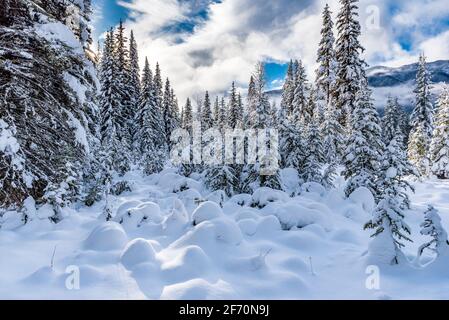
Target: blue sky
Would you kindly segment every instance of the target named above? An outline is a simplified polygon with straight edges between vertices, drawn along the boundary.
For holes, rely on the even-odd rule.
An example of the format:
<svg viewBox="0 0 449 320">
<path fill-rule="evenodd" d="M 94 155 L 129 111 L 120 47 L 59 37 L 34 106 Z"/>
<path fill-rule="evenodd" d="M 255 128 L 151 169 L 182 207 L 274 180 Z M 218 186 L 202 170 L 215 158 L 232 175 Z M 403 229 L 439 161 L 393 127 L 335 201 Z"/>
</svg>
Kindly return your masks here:
<svg viewBox="0 0 449 320">
<path fill-rule="evenodd" d="M 286 62 L 292 58 L 302 59 L 307 67 L 309 75 L 313 77 L 321 20 L 321 11 L 327 1 L 336 17 L 339 6 L 338 0 L 140 0 L 93 0 L 96 9 L 94 23 L 95 29 L 94 36 L 99 37 L 102 33 L 122 19 L 128 29 L 133 29 L 137 38 L 142 60 L 147 55 L 153 65 L 159 61 L 166 76 L 169 76 L 182 98 L 198 94 L 203 90 L 219 93 L 225 91 L 234 79 L 243 90 L 256 60 L 267 61 L 267 83 L 272 88 L 279 86 L 286 70 Z M 366 49 L 365 58 L 370 65 L 383 65 L 394 66 L 414 62 L 419 53 L 424 51 L 430 60 L 449 59 L 449 7 L 446 0 L 364 0 L 360 5 L 360 16 L 363 35 L 361 40 Z"/>
</svg>

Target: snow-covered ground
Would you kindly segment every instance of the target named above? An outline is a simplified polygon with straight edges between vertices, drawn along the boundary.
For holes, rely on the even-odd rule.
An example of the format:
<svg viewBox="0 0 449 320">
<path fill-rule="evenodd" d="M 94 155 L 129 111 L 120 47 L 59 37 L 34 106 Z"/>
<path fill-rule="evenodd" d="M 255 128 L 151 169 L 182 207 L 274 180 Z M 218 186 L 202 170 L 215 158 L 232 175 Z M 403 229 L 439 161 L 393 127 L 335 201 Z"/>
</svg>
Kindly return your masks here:
<svg viewBox="0 0 449 320">
<path fill-rule="evenodd" d="M 134 171 L 123 178 L 131 182 L 132 191 L 112 198 L 115 221 L 105 222 L 101 215 L 104 203 L 98 203 L 92 207 L 65 209 L 66 218 L 56 226 L 45 219 L 45 208 L 36 212 L 35 218 L 23 227 L 7 230 L 8 223 L 0 231 L 0 298 L 7 299 L 239 299 L 449 299 L 449 268 L 419 267 L 415 264 L 369 266 L 367 259 L 370 231 L 363 231 L 363 224 L 369 220 L 373 201 L 362 188 L 348 200 L 343 197 L 343 180 L 339 178 L 336 190 L 326 191 L 320 186 L 312 184 L 303 187 L 300 195 L 292 198 L 286 193 L 261 188 L 253 195 L 239 195 L 226 201 L 220 193 L 208 193 L 198 181 L 178 176 L 169 169 L 160 174 L 146 177 Z M 440 211 L 445 228 L 449 228 L 449 182 L 432 180 L 415 183 L 416 193 L 412 195 L 413 207 L 406 218 L 412 229 L 413 243 L 408 243 L 405 251 L 408 258 L 414 260 L 418 246 L 426 239 L 418 234 L 426 204 L 431 203 Z M 372 277 L 379 267 L 379 288 L 369 289 Z M 420 263 L 427 263 L 432 257 L 426 255 Z M 285 181 L 287 189 L 289 184 L 294 185 L 294 181 Z M 79 290 L 75 283 L 79 274 Z"/>
</svg>

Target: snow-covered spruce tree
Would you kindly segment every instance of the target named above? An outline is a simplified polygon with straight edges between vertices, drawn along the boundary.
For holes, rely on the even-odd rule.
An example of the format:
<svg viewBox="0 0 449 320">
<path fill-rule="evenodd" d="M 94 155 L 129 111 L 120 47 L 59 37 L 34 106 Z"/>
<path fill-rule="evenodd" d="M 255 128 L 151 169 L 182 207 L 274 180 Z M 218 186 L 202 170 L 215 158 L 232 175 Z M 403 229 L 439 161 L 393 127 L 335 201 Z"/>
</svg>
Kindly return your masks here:
<svg viewBox="0 0 449 320">
<path fill-rule="evenodd" d="M 206 91 L 204 100 L 203 105 L 201 109 L 201 116 L 200 114 L 201 120 L 201 126 L 203 131 L 205 131 L 209 129 L 213 126 L 212 112 L 211 107 L 211 103 L 208 91 Z"/>
<path fill-rule="evenodd" d="M 238 179 L 232 166 L 224 164 L 210 167 L 205 170 L 205 183 L 208 188 L 213 191 L 223 190 L 226 194 L 229 197 L 233 196 L 238 191 L 234 188 L 238 187 Z"/>
<path fill-rule="evenodd" d="M 411 129 L 408 147 L 409 160 L 418 170 L 421 175 L 425 175 L 428 173 L 430 165 L 429 156 L 429 151 L 433 128 L 433 107 L 431 102 L 430 83 L 430 76 L 426 66 L 426 57 L 422 54 L 419 59 L 419 65 L 416 77 L 416 87 L 414 91 L 415 95 L 416 95 L 415 106 L 410 119 Z"/>
<path fill-rule="evenodd" d="M 214 102 L 213 111 L 213 123 L 214 127 L 219 128 L 220 126 L 220 119 L 221 121 L 220 114 L 220 103 L 219 98 L 217 95 L 216 98 Z"/>
<path fill-rule="evenodd" d="M 257 103 L 256 98 L 257 94 L 256 89 L 256 85 L 255 80 L 253 75 L 251 75 L 248 88 L 247 97 L 247 106 L 246 111 L 244 115 L 244 127 L 247 128 L 251 128 L 253 125 L 254 120 L 256 117 L 256 105 Z"/>
<path fill-rule="evenodd" d="M 387 103 L 384 110 L 384 115 L 382 119 L 382 133 L 383 141 L 387 146 L 391 140 L 395 137 L 397 130 L 399 127 L 399 107 L 396 99 L 389 96 L 387 100 Z"/>
<path fill-rule="evenodd" d="M 335 104 L 331 102 L 326 105 L 324 113 L 324 119 L 322 127 L 322 134 L 324 155 L 326 163 L 332 163 L 339 164 L 344 153 L 344 130 L 338 120 L 338 113 L 336 109 Z"/>
<path fill-rule="evenodd" d="M 169 79 L 167 77 L 165 84 L 164 92 L 163 96 L 162 105 L 163 120 L 165 141 L 167 146 L 167 151 L 171 144 L 170 139 L 172 132 L 178 127 L 178 123 L 177 116 L 174 112 L 174 103 L 175 103 L 173 94 Z"/>
<path fill-rule="evenodd" d="M 65 24 L 70 27 L 83 46 L 87 51 L 89 57 L 91 53 L 89 47 L 92 42 L 90 23 L 91 20 L 90 17 L 92 13 L 92 7 L 91 0 L 71 0 L 67 1 L 59 1 L 61 5 L 66 6 L 66 15 Z"/>
<path fill-rule="evenodd" d="M 274 129 L 278 129 L 279 125 L 278 112 L 278 108 L 275 100 L 271 103 L 270 110 L 270 127 Z M 240 98 L 240 95 L 239 96 Z"/>
<path fill-rule="evenodd" d="M 78 198 L 91 151 L 91 145 L 95 139 L 95 127 L 94 123 L 95 105 L 96 77 L 94 67 L 83 52 L 83 43 L 74 46 L 78 40 L 66 23 L 66 18 L 71 18 L 73 13 L 68 13 L 65 7 L 59 7 L 57 12 L 50 12 L 45 8 L 37 6 L 37 2 L 21 0 L 2 1 L 0 13 L 0 62 L 0 114 L 2 142 L 6 142 L 0 148 L 0 207 L 21 207 L 27 197 L 32 196 L 38 205 L 48 200 L 44 198 L 45 190 L 50 184 L 55 186 L 65 182 L 71 174 L 66 165 L 71 162 L 80 175 L 73 183 L 74 190 L 78 190 L 73 199 L 71 189 L 67 196 L 67 200 L 72 201 Z M 57 35 L 48 36 L 42 29 L 42 25 L 50 22 L 55 23 L 69 38 L 61 38 Z"/>
<path fill-rule="evenodd" d="M 345 167 L 343 174 L 347 180 L 346 195 L 348 196 L 356 189 L 363 186 L 367 188 L 371 191 L 375 198 L 379 198 L 379 191 L 376 184 L 380 158 L 383 148 L 383 144 L 381 136 L 380 120 L 376 109 L 371 99 L 371 93 L 366 83 L 356 96 L 355 107 L 351 120 L 351 134 L 348 139 L 345 155 L 343 160 Z"/>
<path fill-rule="evenodd" d="M 182 127 L 188 131 L 190 133 L 192 132 L 193 112 L 191 103 L 190 98 L 187 98 L 185 106 L 183 110 L 184 110 L 184 114 Z"/>
<path fill-rule="evenodd" d="M 139 149 L 141 157 L 141 166 L 146 174 L 158 172 L 162 170 L 166 160 L 166 148 L 163 118 L 162 111 L 157 104 L 156 94 L 151 70 L 147 59 L 145 59 L 145 66 L 143 71 L 141 95 L 136 119 L 137 129 L 136 138 L 139 143 Z"/>
<path fill-rule="evenodd" d="M 307 125 L 306 135 L 305 156 L 303 168 L 302 172 L 300 174 L 305 182 L 314 182 L 321 183 L 323 178 L 321 171 L 322 166 L 324 162 L 323 146 L 319 128 L 319 117 L 318 113 L 317 112 L 308 126 Z"/>
<path fill-rule="evenodd" d="M 280 108 L 278 119 L 279 123 L 279 136 L 280 140 L 279 145 L 279 150 L 281 157 L 281 168 L 293 168 L 297 170 L 297 171 L 301 171 L 303 167 L 305 155 L 304 151 L 305 147 L 302 137 L 303 133 L 302 130 L 298 130 L 298 126 L 292 124 L 287 115 L 287 110 Z"/>
<path fill-rule="evenodd" d="M 130 154 L 132 142 L 132 138 L 130 126 L 134 117 L 135 106 L 131 96 L 133 89 L 131 84 L 130 61 L 130 55 L 128 41 L 122 21 L 121 20 L 114 35 L 114 58 L 116 66 L 116 71 L 115 75 L 119 88 L 118 94 L 120 103 L 117 115 L 120 119 L 117 129 L 117 134 L 121 144 L 122 152 L 124 157 L 128 158 L 128 163 L 125 171 L 129 170 L 130 160 Z"/>
<path fill-rule="evenodd" d="M 289 69 L 291 69 L 291 75 L 287 72 L 285 83 L 291 82 L 291 89 L 288 85 L 284 87 L 284 93 L 290 89 L 292 93 L 291 100 L 289 100 L 287 94 L 282 100 L 278 115 L 279 145 L 279 150 L 281 158 L 281 162 L 280 164 L 282 168 L 293 168 L 300 172 L 303 170 L 305 155 L 305 130 L 301 121 L 294 121 L 294 119 L 300 119 L 300 114 L 299 109 L 294 106 L 293 102 L 296 79 L 295 72 L 299 67 L 299 62 L 290 64 Z"/>
<path fill-rule="evenodd" d="M 293 123 L 300 124 L 305 127 L 310 119 L 307 111 L 308 101 L 306 91 L 308 88 L 308 83 L 305 68 L 300 60 L 296 69 L 295 82 L 295 86 L 293 103 L 291 113 L 290 115 Z"/>
<path fill-rule="evenodd" d="M 249 122 L 250 126 L 249 129 L 267 129 L 266 124 L 270 122 L 270 104 L 265 89 L 265 68 L 263 63 L 259 62 L 256 66 L 256 70 L 250 81 L 249 93 L 248 102 L 254 110 L 254 118 Z M 271 175 L 266 175 L 262 174 L 265 166 L 268 159 L 261 159 L 257 157 L 257 164 L 246 164 L 241 177 L 241 188 L 242 192 L 250 193 L 250 192 L 259 187 L 269 187 L 275 189 L 280 189 L 281 187 L 279 173 L 277 172 Z M 259 150 L 263 146 L 257 145 L 255 150 Z M 279 159 L 270 159 L 270 161 L 276 161 Z"/>
<path fill-rule="evenodd" d="M 172 130 L 180 127 L 181 123 L 181 118 L 179 108 L 179 104 L 178 99 L 175 93 L 173 87 L 171 90 L 171 112 L 172 126 Z"/>
<path fill-rule="evenodd" d="M 403 143 L 403 135 L 399 128 L 398 128 L 395 133 L 393 138 L 386 147 L 381 159 L 380 166 L 380 171 L 381 173 L 378 179 L 378 189 L 385 195 L 385 190 L 390 190 L 393 184 L 396 189 L 395 195 L 398 197 L 398 201 L 402 209 L 410 209 L 410 201 L 406 191 L 409 190 L 414 190 L 412 186 L 405 180 L 403 178 L 407 176 L 411 176 L 416 174 L 413 166 L 409 163 Z"/>
<path fill-rule="evenodd" d="M 404 178 L 406 175 L 413 174 L 413 170 L 408 161 L 402 145 L 403 138 L 398 129 L 397 133 L 387 147 L 383 155 L 380 167 L 379 187 L 382 193 L 379 202 L 374 210 L 372 219 L 365 225 L 365 229 L 374 229 L 373 241 L 370 245 L 370 256 L 375 259 L 380 259 L 387 263 L 396 264 L 406 260 L 400 249 L 404 246 L 403 241 L 411 241 L 410 236 L 411 230 L 404 220 L 405 216 L 405 210 L 410 209 L 410 202 L 407 193 L 407 189 L 412 189 L 410 185 Z"/>
<path fill-rule="evenodd" d="M 239 191 L 239 176 L 236 170 L 236 164 L 229 164 L 222 162 L 222 163 L 210 166 L 206 168 L 204 173 L 206 186 L 212 191 L 223 190 L 227 196 L 231 197 Z M 221 131 L 223 135 L 223 140 L 225 137 L 224 132 L 227 127 L 227 118 L 224 97 L 220 102 L 217 96 L 214 107 L 214 117 L 213 126 Z M 221 156 L 223 160 L 225 156 L 225 150 L 223 147 Z M 206 112 L 203 118 L 208 119 L 207 114 L 210 112 Z M 229 121 L 229 127 L 231 127 L 233 121 Z M 224 140 L 220 142 L 224 147 Z M 229 102 L 230 108 L 233 105 Z M 209 121 L 205 120 L 206 124 Z M 205 100 L 209 99 L 207 96 Z M 204 107 L 203 112 L 204 114 Z"/>
<path fill-rule="evenodd" d="M 401 132 L 404 137 L 404 147 L 407 148 L 410 131 L 411 127 L 410 126 L 410 117 L 406 110 L 404 106 L 400 105 L 398 101 L 397 103 L 399 116 L 398 117 L 398 127 L 400 128 Z"/>
<path fill-rule="evenodd" d="M 229 122 L 232 128 L 242 128 L 243 124 L 243 106 L 239 97 L 239 95 L 236 89 L 235 84 L 233 81 L 229 97 L 229 108 L 228 108 L 230 113 L 229 118 Z"/>
<path fill-rule="evenodd" d="M 335 40 L 333 30 L 333 23 L 330 9 L 327 3 L 321 16 L 323 19 L 321 33 L 321 38 L 317 55 L 317 63 L 320 65 L 316 71 L 316 78 L 315 85 L 316 83 L 318 101 L 322 104 L 324 109 L 329 104 L 333 102 L 333 99 L 335 87 L 337 65 L 334 48 Z"/>
<path fill-rule="evenodd" d="M 416 126 L 410 133 L 408 144 L 408 157 L 410 161 L 414 166 L 419 174 L 422 175 L 427 173 L 429 169 L 430 165 L 430 155 L 428 151 L 428 146 L 429 142 L 426 136 L 426 131 L 422 123 Z"/>
<path fill-rule="evenodd" d="M 232 129 L 242 129 L 244 124 L 244 110 L 243 105 L 240 94 L 236 89 L 235 84 L 233 81 L 229 95 L 228 107 L 229 113 L 228 125 L 227 128 Z M 233 174 L 230 178 L 234 182 L 238 182 L 233 184 L 232 188 L 234 194 L 240 191 L 239 186 L 240 188 L 239 182 L 242 178 L 241 175 L 245 165 L 241 163 L 237 163 L 236 158 L 237 154 L 240 149 L 244 150 L 246 141 L 242 145 L 232 145 L 233 149 L 233 159 L 235 159 L 233 163 L 227 164 L 222 168 L 223 172 L 222 175 L 227 174 Z"/>
<path fill-rule="evenodd" d="M 153 88 L 155 92 L 155 94 L 156 102 L 160 110 L 163 110 L 163 105 L 162 107 L 163 101 L 163 85 L 161 71 L 159 63 L 157 61 L 156 65 L 153 80 Z"/>
<path fill-rule="evenodd" d="M 437 210 L 433 206 L 429 205 L 427 209 L 424 213 L 424 222 L 420 225 L 421 227 L 420 233 L 423 235 L 430 236 L 432 239 L 419 247 L 418 252 L 418 258 L 422 255 L 425 249 L 431 250 L 432 252 L 436 253 L 437 257 L 445 256 L 449 256 L 449 246 L 448 235 L 441 223 L 441 218 Z"/>
<path fill-rule="evenodd" d="M 112 30 L 107 33 L 103 51 L 100 69 L 100 78 L 101 88 L 99 100 L 100 104 L 100 132 L 102 148 L 104 150 L 103 155 L 109 159 L 103 159 L 103 165 L 112 164 L 112 168 L 105 168 L 106 172 L 110 172 L 114 171 L 120 174 L 124 174 L 129 168 L 129 159 L 127 153 L 122 150 L 122 142 L 120 133 L 122 128 L 122 118 L 120 114 L 121 110 L 121 89 L 122 91 L 120 79 L 117 75 L 118 69 L 114 55 L 114 47 L 113 32 Z"/>
<path fill-rule="evenodd" d="M 136 156 L 137 146 L 135 137 L 137 129 L 134 123 L 139 105 L 140 93 L 141 86 L 140 79 L 140 73 L 138 52 L 137 45 L 132 29 L 130 35 L 129 47 L 130 67 L 129 65 L 130 75 L 130 83 L 129 87 L 130 91 L 130 96 L 132 108 L 130 111 L 128 122 L 129 122 L 128 127 L 130 131 L 132 142 L 132 147 L 135 158 Z"/>
<path fill-rule="evenodd" d="M 29 19 L 30 16 L 28 11 L 29 9 L 29 3 L 25 1 L 21 0 L 4 0 L 0 9 L 0 26 L 4 26 L 7 27 L 20 24 L 28 25 L 32 22 Z"/>
<path fill-rule="evenodd" d="M 192 136 L 193 128 L 193 111 L 191 102 L 190 98 L 187 98 L 186 103 L 184 107 L 184 114 L 182 128 L 188 131 L 190 135 L 191 136 Z M 195 169 L 195 165 L 190 163 L 182 163 L 179 169 L 179 173 L 187 177 L 191 175 L 194 171 Z M 193 156 L 193 152 L 191 147 L 189 160 L 191 161 Z"/>
<path fill-rule="evenodd" d="M 443 179 L 449 179 L 449 88 L 445 87 L 438 100 L 437 107 L 437 113 L 435 121 L 435 130 L 434 128 L 430 149 L 430 154 L 432 166 L 431 171 L 436 177 Z"/>
<path fill-rule="evenodd" d="M 220 103 L 220 130 L 222 131 L 230 127 L 228 116 L 228 112 L 225 101 L 224 97 L 222 97 Z"/>
<path fill-rule="evenodd" d="M 336 83 L 336 88 L 335 92 L 336 98 L 336 106 L 339 113 L 339 121 L 344 127 L 351 122 L 348 120 L 356 106 L 356 96 L 363 86 L 366 80 L 365 69 L 366 63 L 361 59 L 360 55 L 364 50 L 359 41 L 361 30 L 360 24 L 358 20 L 358 0 L 340 0 L 341 8 L 338 14 L 336 25 L 337 25 L 338 35 L 336 43 L 336 58 L 337 62 Z"/>
<path fill-rule="evenodd" d="M 321 113 L 322 111 L 317 103 L 317 100 L 316 89 L 312 87 L 310 87 L 310 91 L 308 96 L 307 99 L 307 103 L 304 111 L 302 117 L 303 115 L 303 123 L 307 126 L 313 122 L 314 117 L 316 117 L 316 120 L 318 124 L 322 123 L 323 114 Z"/>
<path fill-rule="evenodd" d="M 295 87 L 295 74 L 294 65 L 292 60 L 289 61 L 288 67 L 286 76 L 282 92 L 282 98 L 280 107 L 285 109 L 286 111 L 286 115 L 290 114 L 292 112 L 293 106 L 294 95 Z"/>
</svg>

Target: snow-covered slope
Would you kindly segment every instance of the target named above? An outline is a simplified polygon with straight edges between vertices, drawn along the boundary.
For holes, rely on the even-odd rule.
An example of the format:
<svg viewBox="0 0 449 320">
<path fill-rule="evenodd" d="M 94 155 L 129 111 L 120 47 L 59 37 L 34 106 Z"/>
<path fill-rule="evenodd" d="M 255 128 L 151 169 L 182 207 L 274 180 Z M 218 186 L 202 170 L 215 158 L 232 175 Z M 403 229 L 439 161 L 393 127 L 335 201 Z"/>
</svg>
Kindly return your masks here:
<svg viewBox="0 0 449 320">
<path fill-rule="evenodd" d="M 33 220 L 18 229 L 9 230 L 4 226 L 0 231 L 0 298 L 103 299 L 314 299 L 323 298 L 392 299 L 421 298 L 449 299 L 448 268 L 437 271 L 408 264 L 397 266 L 378 265 L 380 273 L 380 289 L 368 289 L 366 284 L 373 269 L 367 262 L 367 249 L 370 241 L 369 232 L 363 230 L 363 225 L 369 218 L 373 205 L 373 197 L 362 188 L 347 200 L 343 195 L 344 181 L 339 177 L 336 190 L 326 191 L 317 184 L 305 184 L 299 196 L 289 197 L 287 193 L 261 188 L 252 195 L 242 194 L 223 201 L 221 192 L 209 193 L 199 181 L 179 176 L 170 170 L 146 178 L 138 172 L 128 173 L 124 178 L 131 182 L 131 191 L 112 198 L 114 218 L 112 222 L 105 222 L 101 214 L 104 203 L 98 203 L 90 208 L 82 206 L 65 210 L 66 218 L 59 224 L 52 224 L 46 218 L 45 207 L 38 210 Z M 449 182 L 431 181 L 416 184 L 417 192 L 412 198 L 414 207 L 407 214 L 406 221 L 411 225 L 413 242 L 404 250 L 410 261 L 414 258 L 417 248 L 424 240 L 419 234 L 419 227 L 426 204 L 430 201 L 440 210 L 445 228 L 449 227 Z M 283 172 L 287 188 L 294 179 L 287 172 Z M 426 256 L 422 262 L 428 262 L 432 257 Z"/>
</svg>

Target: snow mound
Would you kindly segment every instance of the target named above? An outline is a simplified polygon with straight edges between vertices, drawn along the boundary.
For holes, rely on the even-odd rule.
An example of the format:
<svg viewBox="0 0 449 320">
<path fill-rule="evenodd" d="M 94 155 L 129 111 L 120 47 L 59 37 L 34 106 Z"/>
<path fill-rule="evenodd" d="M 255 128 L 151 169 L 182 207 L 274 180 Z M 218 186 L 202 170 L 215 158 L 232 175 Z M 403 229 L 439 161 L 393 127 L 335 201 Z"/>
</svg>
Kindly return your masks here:
<svg viewBox="0 0 449 320">
<path fill-rule="evenodd" d="M 262 208 L 264 207 L 270 203 L 279 201 L 280 202 L 285 202 L 289 200 L 289 196 L 284 192 L 283 191 L 275 190 L 267 187 L 263 187 L 255 190 L 252 197 L 252 206 Z"/>
<path fill-rule="evenodd" d="M 277 232 L 282 230 L 281 224 L 279 220 L 276 216 L 272 215 L 264 217 L 263 217 L 258 224 L 256 233 L 260 235 L 269 235 L 274 232 Z"/>
<path fill-rule="evenodd" d="M 227 196 L 225 192 L 221 190 L 217 190 L 209 194 L 205 197 L 206 200 L 214 202 L 220 205 L 220 207 L 224 207 L 223 206 L 228 197 Z"/>
<path fill-rule="evenodd" d="M 296 194 L 298 190 L 298 186 L 300 185 L 300 180 L 297 169 L 291 168 L 284 168 L 279 171 L 280 177 L 281 179 L 282 189 L 286 192 L 291 195 Z"/>
<path fill-rule="evenodd" d="M 239 195 L 234 195 L 228 202 L 228 203 L 232 203 L 241 206 L 250 206 L 252 203 L 253 199 L 251 195 L 249 194 L 237 194 Z"/>
<path fill-rule="evenodd" d="M 0 222 L 1 230 L 13 230 L 21 226 L 23 226 L 22 215 L 15 211 L 7 211 L 0 216 Z"/>
<path fill-rule="evenodd" d="M 42 205 L 36 212 L 36 216 L 40 219 L 47 219 L 55 215 L 55 212 L 53 206 L 47 203 L 47 204 Z"/>
<path fill-rule="evenodd" d="M 153 262 L 155 259 L 156 252 L 151 243 L 146 240 L 141 238 L 137 238 L 129 242 L 124 249 L 121 255 L 120 260 L 123 265 L 129 270 L 131 270 L 137 265 L 146 262 Z"/>
<path fill-rule="evenodd" d="M 180 249 L 178 254 L 173 258 L 169 260 L 161 266 L 161 270 L 163 277 L 172 281 L 180 282 L 195 278 L 204 277 L 211 269 L 211 262 L 209 258 L 203 250 L 203 249 L 196 245 L 192 245 Z"/>
<path fill-rule="evenodd" d="M 185 207 L 183 203 L 178 199 L 173 200 L 173 206 L 169 215 L 165 219 L 163 223 L 166 231 L 169 232 L 176 232 L 182 230 L 189 222 L 189 217 Z"/>
<path fill-rule="evenodd" d="M 159 178 L 158 185 L 163 189 L 169 192 L 177 193 L 188 189 L 192 189 L 201 190 L 201 183 L 193 179 L 182 176 L 173 172 L 169 172 L 165 174 L 161 174 Z"/>
<path fill-rule="evenodd" d="M 368 212 L 372 212 L 374 210 L 375 204 L 375 200 L 370 190 L 365 187 L 359 187 L 350 194 L 349 197 L 353 202 L 360 205 L 364 210 Z"/>
<path fill-rule="evenodd" d="M 258 255 L 247 257 L 243 257 L 231 259 L 227 262 L 226 267 L 228 270 L 239 273 L 246 272 L 252 273 L 259 270 L 266 268 L 266 257 L 270 251 L 266 251 L 268 252 L 258 254 Z"/>
<path fill-rule="evenodd" d="M 219 217 L 223 215 L 223 212 L 221 208 L 217 203 L 211 201 L 208 201 L 201 203 L 195 210 L 192 215 L 193 225 L 197 225 L 204 221 L 209 221 Z"/>
<path fill-rule="evenodd" d="M 35 285 L 39 285 L 53 283 L 57 280 L 58 276 L 58 275 L 50 266 L 46 266 L 40 268 L 34 272 L 23 279 L 20 281 L 24 284 Z"/>
<path fill-rule="evenodd" d="M 117 215 L 114 220 L 122 224 L 128 228 L 133 228 L 140 227 L 143 223 L 147 223 L 160 224 L 163 219 L 159 205 L 153 202 L 145 202 L 136 207 L 121 211 L 121 216 Z"/>
<path fill-rule="evenodd" d="M 241 243 L 243 236 L 237 223 L 233 220 L 224 216 L 208 221 L 204 221 L 200 223 L 193 228 L 174 242 L 172 243 L 171 247 L 176 248 L 180 248 L 191 245 L 196 245 L 200 247 L 208 253 L 215 254 L 217 248 L 217 244 L 236 245 Z"/>
<path fill-rule="evenodd" d="M 258 212 L 253 209 L 250 208 L 246 209 L 245 209 L 239 212 L 235 215 L 235 220 L 238 221 L 245 219 L 259 220 L 260 218 L 260 214 L 256 213 Z M 255 211 L 252 211 L 253 210 Z"/>
<path fill-rule="evenodd" d="M 214 284 L 202 279 L 194 279 L 181 283 L 179 283 L 164 287 L 161 297 L 162 300 L 212 300 L 218 300 L 231 299 L 235 297 L 235 293 L 230 284 L 222 280 L 219 280 Z"/>
<path fill-rule="evenodd" d="M 143 202 L 136 200 L 132 200 L 130 201 L 126 201 L 124 202 L 118 207 L 114 218 L 113 221 L 118 222 L 120 222 L 123 216 L 127 214 L 128 210 L 134 208 L 138 207 Z"/>
<path fill-rule="evenodd" d="M 238 225 L 241 230 L 244 234 L 248 236 L 252 236 L 256 233 L 258 224 L 257 223 L 255 220 L 251 219 L 243 219 L 239 221 L 238 220 Z"/>
<path fill-rule="evenodd" d="M 379 234 L 375 237 L 372 240 L 369 244 L 367 259 L 367 264 L 380 265 L 392 265 L 396 256 L 399 261 L 399 263 L 403 262 L 407 262 L 406 258 L 401 252 L 397 252 L 395 247 L 394 242 L 391 236 L 388 232 L 384 231 Z"/>
<path fill-rule="evenodd" d="M 127 238 L 126 234 L 121 225 L 115 222 L 110 221 L 104 223 L 100 225 L 95 228 L 84 242 L 85 249 L 104 251 L 113 250 L 121 250 L 125 246 L 127 242 Z"/>
<path fill-rule="evenodd" d="M 233 220 L 225 218 L 220 218 L 222 219 L 217 219 L 212 222 L 215 228 L 215 235 L 217 239 L 231 245 L 237 245 L 241 243 L 243 237 L 240 229 L 238 225 Z"/>
<path fill-rule="evenodd" d="M 313 224 L 319 224 L 325 228 L 329 228 L 329 224 L 326 220 L 324 215 L 321 211 L 317 209 L 304 206 L 297 203 L 289 203 L 278 207 L 275 211 L 275 214 L 278 218 L 284 230 L 289 230 L 294 227 L 301 228 Z"/>
<path fill-rule="evenodd" d="M 326 193 L 326 189 L 321 184 L 314 182 L 306 182 L 308 183 L 304 183 L 301 187 L 302 190 L 309 193 L 314 193 L 319 195 L 320 196 L 324 196 Z"/>
</svg>

